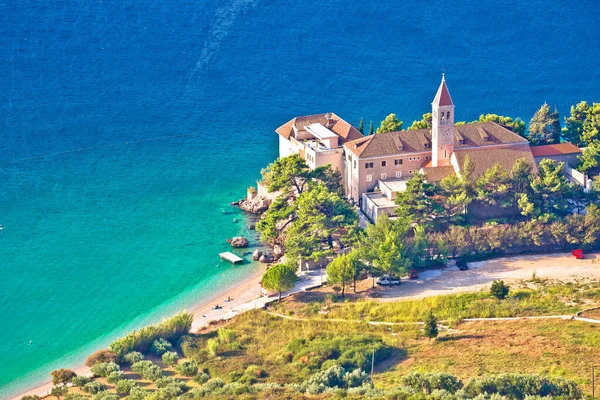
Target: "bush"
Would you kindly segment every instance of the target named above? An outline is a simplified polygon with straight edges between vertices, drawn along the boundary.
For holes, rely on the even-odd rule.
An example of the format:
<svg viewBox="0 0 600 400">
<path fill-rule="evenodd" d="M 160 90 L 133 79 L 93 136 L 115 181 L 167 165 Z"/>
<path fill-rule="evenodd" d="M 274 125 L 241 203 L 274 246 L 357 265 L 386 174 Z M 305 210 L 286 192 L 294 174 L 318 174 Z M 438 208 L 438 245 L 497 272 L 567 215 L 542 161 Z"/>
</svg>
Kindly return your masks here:
<svg viewBox="0 0 600 400">
<path fill-rule="evenodd" d="M 167 341 L 161 338 L 159 338 L 152 343 L 151 350 L 153 352 L 157 355 L 160 356 L 166 352 L 171 350 L 172 348 L 172 344 Z"/>
<path fill-rule="evenodd" d="M 88 400 L 88 397 L 84 395 L 76 393 L 68 393 L 64 398 L 64 400 Z M 23 400 L 22 398 L 21 400 Z M 39 397 L 38 398 L 39 400 Z"/>
<path fill-rule="evenodd" d="M 148 379 L 154 381 L 163 377 L 164 373 L 162 369 L 151 361 L 147 360 L 142 360 L 132 365 L 131 370 L 135 373 L 142 376 L 143 378 Z"/>
<path fill-rule="evenodd" d="M 218 339 L 214 338 L 212 338 L 207 341 L 206 346 L 207 349 L 210 355 L 214 357 L 217 356 L 219 347 L 219 343 Z"/>
<path fill-rule="evenodd" d="M 113 362 L 108 362 L 104 363 L 100 363 L 95 365 L 91 368 L 91 370 L 95 375 L 106 378 L 107 377 L 113 372 L 120 371 L 120 369 L 119 365 L 118 365 Z"/>
<path fill-rule="evenodd" d="M 431 339 L 437 337 L 438 335 L 437 319 L 430 309 L 429 311 L 425 317 L 424 321 L 423 332 L 425 336 Z"/>
<path fill-rule="evenodd" d="M 418 372 L 414 372 L 403 377 L 402 380 L 404 385 L 418 391 L 422 391 L 426 394 L 430 394 L 436 390 L 444 390 L 451 393 L 454 393 L 462 387 L 462 382 L 457 378 L 450 374 L 444 373 L 427 373 L 423 374 Z"/>
<path fill-rule="evenodd" d="M 123 379 L 124 379 L 124 375 L 123 371 L 113 371 L 106 378 L 108 383 L 115 384 L 119 381 Z"/>
<path fill-rule="evenodd" d="M 21 400 L 40 400 L 40 397 L 36 395 L 28 395 L 21 397 Z"/>
<path fill-rule="evenodd" d="M 129 396 L 129 400 L 143 400 L 150 396 L 150 391 L 147 390 L 136 386 L 131 389 Z"/>
<path fill-rule="evenodd" d="M 118 394 L 112 393 L 108 391 L 103 391 L 96 394 L 91 398 L 94 400 L 120 400 L 120 396 Z"/>
<path fill-rule="evenodd" d="M 65 369 L 58 369 L 60 370 L 55 370 L 50 373 L 50 374 L 52 378 L 52 383 L 55 385 L 66 385 L 66 384 L 71 382 L 73 378 L 77 376 L 76 373 L 71 370 Z"/>
<path fill-rule="evenodd" d="M 92 367 L 98 363 L 117 362 L 119 358 L 118 354 L 110 350 L 98 350 L 91 355 L 86 359 L 85 366 Z"/>
<path fill-rule="evenodd" d="M 472 397 L 483 393 L 492 394 L 496 394 L 513 399 L 523 399 L 527 396 L 545 396 L 571 398 L 580 398 L 582 394 L 576 383 L 560 378 L 555 378 L 541 377 L 537 375 L 512 373 L 510 374 L 502 374 L 471 379 L 465 388 L 465 392 Z"/>
<path fill-rule="evenodd" d="M 189 360 L 185 360 L 176 366 L 176 368 L 177 372 L 185 376 L 190 377 L 194 376 L 198 373 L 198 369 L 199 367 L 197 363 L 193 361 Z"/>
<path fill-rule="evenodd" d="M 136 363 L 137 362 L 144 360 L 144 356 L 142 353 L 135 351 L 128 353 L 123 357 L 126 362 L 130 365 L 132 365 Z"/>
<path fill-rule="evenodd" d="M 199 372 L 201 373 L 196 374 L 193 379 L 195 382 L 201 385 L 207 382 L 210 378 L 210 376 L 205 372 Z"/>
<path fill-rule="evenodd" d="M 234 330 L 226 328 L 222 328 L 218 329 L 218 334 L 219 342 L 225 344 L 229 344 L 235 341 L 236 335 Z"/>
<path fill-rule="evenodd" d="M 178 353 L 170 351 L 166 351 L 162 356 L 162 362 L 166 365 L 172 366 L 178 363 L 179 358 Z"/>
<path fill-rule="evenodd" d="M 82 389 L 85 392 L 91 394 L 96 394 L 102 391 L 103 391 L 107 390 L 107 386 L 97 381 L 93 381 L 84 385 Z"/>
<path fill-rule="evenodd" d="M 490 295 L 500 300 L 504 299 L 508 294 L 510 288 L 501 280 L 495 280 L 492 284 L 490 290 Z"/>
<path fill-rule="evenodd" d="M 72 384 L 77 387 L 82 387 L 86 384 L 92 381 L 93 380 L 89 377 L 85 376 L 77 376 L 72 379 Z"/>
<path fill-rule="evenodd" d="M 244 375 L 246 375 L 253 378 L 265 378 L 267 375 L 266 371 L 259 367 L 255 365 L 251 365 L 246 368 Z"/>
<path fill-rule="evenodd" d="M 347 388 L 353 388 L 363 386 L 363 384 L 368 383 L 372 380 L 369 375 L 361 369 L 357 368 L 351 372 L 344 375 L 343 379 Z"/>
<path fill-rule="evenodd" d="M 193 319 L 193 315 L 186 312 L 177 314 L 173 317 L 158 324 L 146 327 L 132 332 L 126 336 L 112 343 L 108 348 L 119 355 L 124 355 L 133 351 L 146 352 L 156 339 L 162 338 L 167 341 L 175 342 L 190 331 Z"/>
<path fill-rule="evenodd" d="M 120 379 L 116 384 L 116 392 L 120 394 L 124 394 L 126 395 L 130 394 L 131 390 L 136 387 L 138 386 L 138 385 L 137 381 L 130 379 Z"/>
</svg>

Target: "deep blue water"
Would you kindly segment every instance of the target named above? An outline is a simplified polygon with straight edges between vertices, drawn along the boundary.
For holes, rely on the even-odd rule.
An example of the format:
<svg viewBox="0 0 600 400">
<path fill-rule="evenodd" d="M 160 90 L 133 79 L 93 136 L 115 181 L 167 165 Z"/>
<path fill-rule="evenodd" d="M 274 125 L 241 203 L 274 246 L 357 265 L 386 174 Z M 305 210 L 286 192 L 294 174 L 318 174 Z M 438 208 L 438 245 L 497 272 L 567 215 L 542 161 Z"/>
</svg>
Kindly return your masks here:
<svg viewBox="0 0 600 400">
<path fill-rule="evenodd" d="M 354 124 L 360 119 L 379 121 L 392 111 L 408 124 L 428 110 L 444 70 L 459 120 L 474 120 L 480 113 L 495 112 L 527 120 L 544 101 L 559 108 L 562 115 L 578 100 L 600 101 L 599 9 L 595 1 L 567 2 L 467 1 L 387 2 L 230 0 L 216 2 L 0 1 L 0 225 L 0 322 L 0 397 L 46 376 L 53 367 L 80 361 L 83 352 L 105 344 L 111 338 L 208 295 L 214 289 L 248 273 L 254 266 L 215 269 L 215 255 L 227 247 L 224 238 L 244 231 L 244 223 L 233 224 L 227 203 L 242 196 L 246 187 L 258 179 L 260 169 L 276 156 L 277 142 L 273 129 L 295 115 L 333 111 Z"/>
</svg>

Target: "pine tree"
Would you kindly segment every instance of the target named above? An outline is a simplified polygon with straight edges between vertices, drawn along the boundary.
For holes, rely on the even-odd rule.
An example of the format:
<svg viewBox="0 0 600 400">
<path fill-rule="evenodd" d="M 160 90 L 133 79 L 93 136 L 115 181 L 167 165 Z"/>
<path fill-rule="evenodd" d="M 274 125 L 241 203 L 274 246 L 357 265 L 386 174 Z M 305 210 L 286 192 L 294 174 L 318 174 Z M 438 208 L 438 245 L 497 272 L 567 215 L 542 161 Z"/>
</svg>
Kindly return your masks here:
<svg viewBox="0 0 600 400">
<path fill-rule="evenodd" d="M 268 269 L 262 278 L 262 283 L 263 287 L 269 290 L 274 290 L 279 292 L 279 302 L 281 299 L 281 293 L 286 290 L 294 288 L 297 277 L 295 273 L 297 267 L 291 263 L 289 264 L 278 264 Z"/>
<path fill-rule="evenodd" d="M 406 191 L 398 193 L 395 202 L 398 206 L 396 212 L 400 217 L 405 218 L 412 222 L 422 225 L 426 225 L 431 224 L 432 220 L 438 216 L 443 212 L 443 207 L 435 202 L 427 193 L 432 192 L 435 188 L 430 184 L 426 184 L 423 174 L 417 173 L 406 183 Z"/>
<path fill-rule="evenodd" d="M 535 113 L 529 124 L 529 133 L 527 137 L 530 142 L 535 145 L 540 145 L 558 143 L 560 142 L 560 136 L 561 130 L 558 110 L 551 111 L 550 106 L 545 102 L 540 109 Z"/>
<path fill-rule="evenodd" d="M 413 121 L 412 125 L 407 129 L 409 130 L 413 130 L 431 128 L 432 126 L 432 113 L 425 113 L 427 114 L 423 114 L 422 119 L 418 121 Z"/>
<path fill-rule="evenodd" d="M 518 118 L 514 119 L 514 120 L 510 117 L 502 116 L 495 114 L 481 114 L 478 121 L 473 122 L 493 122 L 510 127 L 512 131 L 522 136 L 524 135 L 525 131 L 525 122 Z"/>
<path fill-rule="evenodd" d="M 495 280 L 492 284 L 490 290 L 490 294 L 497 299 L 501 300 L 505 298 L 508 294 L 510 289 L 511 288 L 502 281 L 504 280 Z"/>
<path fill-rule="evenodd" d="M 358 128 L 357 130 L 362 134 L 364 134 L 364 123 L 363 118 L 361 118 L 359 123 Z"/>
<path fill-rule="evenodd" d="M 392 132 L 401 130 L 403 123 L 398 119 L 394 113 L 390 113 L 381 123 L 380 126 L 377 130 L 376 133 Z"/>
<path fill-rule="evenodd" d="M 565 117 L 565 125 L 562 129 L 562 136 L 564 140 L 580 147 L 583 143 L 583 137 L 582 139 L 584 121 L 585 121 L 587 113 L 590 107 L 586 101 L 583 101 L 571 107 L 570 112 L 570 117 Z"/>
<path fill-rule="evenodd" d="M 430 339 L 432 339 L 438 336 L 437 318 L 436 317 L 431 310 L 429 310 L 425 317 L 425 318 L 423 322 L 424 323 L 423 330 L 424 335 Z"/>
</svg>

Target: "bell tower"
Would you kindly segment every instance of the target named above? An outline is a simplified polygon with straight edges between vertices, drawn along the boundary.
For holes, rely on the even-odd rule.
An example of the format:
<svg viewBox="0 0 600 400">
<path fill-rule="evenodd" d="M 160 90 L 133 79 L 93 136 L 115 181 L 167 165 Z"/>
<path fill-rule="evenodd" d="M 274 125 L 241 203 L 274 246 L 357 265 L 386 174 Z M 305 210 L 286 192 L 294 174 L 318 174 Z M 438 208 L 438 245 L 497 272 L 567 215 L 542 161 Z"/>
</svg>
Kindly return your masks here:
<svg viewBox="0 0 600 400">
<path fill-rule="evenodd" d="M 454 150 L 454 106 L 447 87 L 444 75 L 443 73 L 441 83 L 432 104 L 432 167 L 447 165 Z"/>
</svg>

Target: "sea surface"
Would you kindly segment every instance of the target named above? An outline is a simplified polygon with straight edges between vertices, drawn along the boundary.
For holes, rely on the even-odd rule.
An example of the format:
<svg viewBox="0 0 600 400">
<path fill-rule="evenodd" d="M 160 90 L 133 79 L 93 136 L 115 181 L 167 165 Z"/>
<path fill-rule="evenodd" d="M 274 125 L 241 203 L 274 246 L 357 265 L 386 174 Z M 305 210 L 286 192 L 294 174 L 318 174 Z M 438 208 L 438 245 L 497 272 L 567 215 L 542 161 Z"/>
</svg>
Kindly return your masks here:
<svg viewBox="0 0 600 400">
<path fill-rule="evenodd" d="M 217 253 L 228 249 L 225 238 L 246 232 L 247 220 L 228 204 L 259 178 L 261 168 L 277 156 L 276 127 L 297 115 L 333 111 L 356 125 L 360 118 L 377 123 L 392 111 L 408 125 L 428 110 L 444 71 L 456 108 L 456 120 L 475 120 L 480 113 L 494 112 L 528 120 L 544 101 L 564 113 L 579 100 L 600 101 L 599 9 L 597 1 L 341 1 L 290 0 L 156 1 L 48 1 L 0 0 L 0 225 L 0 374 L 0 398 L 48 378 L 53 367 L 77 365 L 89 353 L 124 333 L 182 309 L 247 276 L 257 267 L 252 264 L 233 267 L 219 261 Z"/>
</svg>

